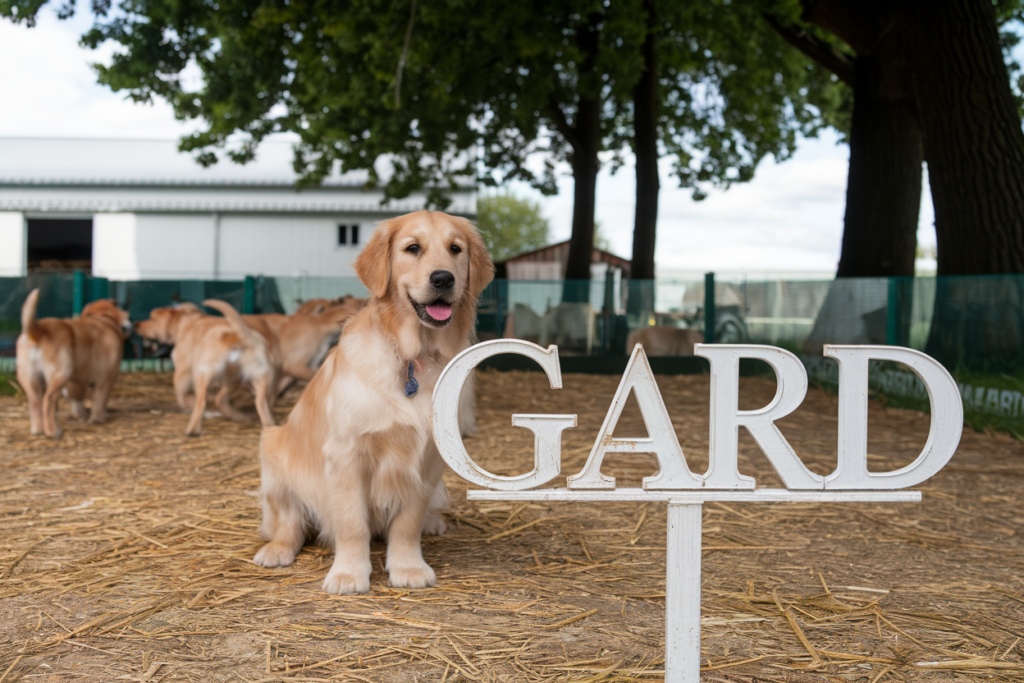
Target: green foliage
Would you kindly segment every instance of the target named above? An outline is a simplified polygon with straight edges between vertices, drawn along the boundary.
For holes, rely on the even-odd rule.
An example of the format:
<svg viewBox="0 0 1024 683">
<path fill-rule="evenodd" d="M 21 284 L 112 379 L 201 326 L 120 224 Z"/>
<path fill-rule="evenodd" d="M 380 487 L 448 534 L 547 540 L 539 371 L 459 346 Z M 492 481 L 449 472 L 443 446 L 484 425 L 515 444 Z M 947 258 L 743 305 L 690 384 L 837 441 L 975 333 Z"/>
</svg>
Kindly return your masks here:
<svg viewBox="0 0 1024 683">
<path fill-rule="evenodd" d="M 795 21 L 802 9 L 798 0 L 714 0 L 709 2 L 659 3 L 666 28 L 659 37 L 658 46 L 663 96 L 659 121 L 664 151 L 675 158 L 674 171 L 682 187 L 693 187 L 695 199 L 702 199 L 707 185 L 722 186 L 751 180 L 759 161 L 769 154 L 780 162 L 792 155 L 801 136 L 812 137 L 827 123 L 829 114 L 842 103 L 842 84 L 787 43 L 762 18 L 767 14 Z"/>
<path fill-rule="evenodd" d="M 109 65 L 95 65 L 100 82 L 137 100 L 167 99 L 179 118 L 203 120 L 205 129 L 181 141 L 205 165 L 226 157 L 239 163 L 251 160 L 264 137 L 278 131 L 298 134 L 295 167 L 307 185 L 318 183 L 333 171 L 369 170 L 369 185 L 382 187 L 389 199 L 426 187 L 429 205 L 443 207 L 451 190 L 461 183 L 497 185 L 523 179 L 547 194 L 556 192 L 555 163 L 573 158 L 576 108 L 582 98 L 596 98 L 601 102 L 600 148 L 613 152 L 618 165 L 631 137 L 631 93 L 644 67 L 640 49 L 649 30 L 644 0 L 568 0 L 507 3 L 488 0 L 441 0 L 431 3 L 402 0 L 124 0 L 93 0 L 94 26 L 81 40 L 89 48 L 111 40 L 117 47 Z M 842 97 L 837 84 L 779 37 L 761 18 L 765 11 L 795 20 L 801 10 L 798 0 L 653 1 L 662 92 L 659 126 L 664 152 L 676 156 L 675 176 L 700 197 L 705 187 L 749 180 L 765 154 L 784 159 L 794 151 L 799 135 L 814 135 Z M 0 0 L 0 15 L 31 24 L 43 3 L 39 0 Z M 182 75 L 191 63 L 199 67 L 203 84 L 191 91 Z M 547 163 L 539 173 L 526 165 L 528 156 L 542 152 Z M 65 0 L 61 14 L 74 12 L 74 0 Z"/>
<path fill-rule="evenodd" d="M 477 224 L 491 256 L 496 262 L 503 261 L 518 254 L 543 247 L 548 243 L 549 227 L 547 219 L 543 217 L 539 204 L 527 199 L 521 199 L 510 193 L 500 193 L 482 196 L 478 199 L 477 210 Z"/>
</svg>

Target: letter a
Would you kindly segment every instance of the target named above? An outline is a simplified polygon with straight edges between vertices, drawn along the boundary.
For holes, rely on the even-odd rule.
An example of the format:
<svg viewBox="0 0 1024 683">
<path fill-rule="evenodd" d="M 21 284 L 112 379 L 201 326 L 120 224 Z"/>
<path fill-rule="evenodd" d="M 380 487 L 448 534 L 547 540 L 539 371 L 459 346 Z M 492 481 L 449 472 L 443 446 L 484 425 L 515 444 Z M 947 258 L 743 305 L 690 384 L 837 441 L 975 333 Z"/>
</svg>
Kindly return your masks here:
<svg viewBox="0 0 1024 683">
<path fill-rule="evenodd" d="M 637 343 L 584 469 L 579 474 L 568 477 L 567 484 L 569 489 L 615 489 L 615 478 L 599 472 L 606 453 L 653 453 L 658 460 L 660 469 L 659 474 L 643 479 L 643 489 L 677 489 L 700 488 L 701 480 L 688 469 L 684 455 L 642 346 Z M 613 438 L 613 433 L 631 390 L 635 392 L 637 402 L 649 436 L 633 438 Z"/>
</svg>

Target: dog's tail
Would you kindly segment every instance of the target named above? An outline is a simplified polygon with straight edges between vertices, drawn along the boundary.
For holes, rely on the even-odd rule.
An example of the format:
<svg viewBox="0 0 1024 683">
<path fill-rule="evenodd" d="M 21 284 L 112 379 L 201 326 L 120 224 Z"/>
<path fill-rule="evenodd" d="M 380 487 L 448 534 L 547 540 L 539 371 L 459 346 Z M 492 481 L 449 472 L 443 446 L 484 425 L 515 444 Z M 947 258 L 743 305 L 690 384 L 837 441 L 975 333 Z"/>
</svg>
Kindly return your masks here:
<svg viewBox="0 0 1024 683">
<path fill-rule="evenodd" d="M 209 299 L 203 301 L 203 305 L 218 311 L 224 316 L 244 343 L 248 346 L 266 347 L 266 340 L 256 331 L 247 325 L 240 314 L 229 304 L 220 300 Z"/>
<path fill-rule="evenodd" d="M 39 289 L 37 288 L 30 292 L 23 305 L 21 313 L 21 319 L 22 331 L 32 342 L 36 341 L 36 333 L 38 329 L 36 318 L 39 293 Z"/>
</svg>

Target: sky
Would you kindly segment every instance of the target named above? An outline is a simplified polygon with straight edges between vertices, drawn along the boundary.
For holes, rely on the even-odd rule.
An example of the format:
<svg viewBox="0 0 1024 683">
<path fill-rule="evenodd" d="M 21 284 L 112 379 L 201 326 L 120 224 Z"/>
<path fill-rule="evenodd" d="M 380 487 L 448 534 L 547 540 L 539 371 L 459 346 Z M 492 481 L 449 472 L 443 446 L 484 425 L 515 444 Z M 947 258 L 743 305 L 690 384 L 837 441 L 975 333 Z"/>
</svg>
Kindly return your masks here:
<svg viewBox="0 0 1024 683">
<path fill-rule="evenodd" d="M 803 140 L 793 157 L 777 165 L 770 157 L 761 163 L 753 181 L 724 190 L 712 190 L 704 201 L 693 202 L 690 191 L 677 187 L 664 162 L 661 184 L 656 262 L 661 277 L 710 271 L 747 274 L 772 273 L 827 275 L 834 273 L 839 256 L 849 149 L 829 130 L 818 139 Z M 60 22 L 50 5 L 41 10 L 37 26 L 31 29 L 0 20 L 0 137 L 22 136 L 173 139 L 193 131 L 198 124 L 177 121 L 167 103 L 136 104 L 98 84 L 89 63 L 108 61 L 113 50 L 107 45 L 94 52 L 78 46 L 78 39 L 91 23 L 87 14 Z M 597 220 L 614 253 L 630 257 L 634 206 L 634 171 L 629 163 L 613 175 L 603 169 L 598 178 Z M 512 190 L 539 201 L 550 223 L 552 241 L 569 239 L 572 213 L 572 180 L 565 168 L 555 197 L 544 197 L 521 184 Z M 935 245 L 934 218 L 929 193 L 925 184 L 917 239 L 922 246 Z"/>
</svg>

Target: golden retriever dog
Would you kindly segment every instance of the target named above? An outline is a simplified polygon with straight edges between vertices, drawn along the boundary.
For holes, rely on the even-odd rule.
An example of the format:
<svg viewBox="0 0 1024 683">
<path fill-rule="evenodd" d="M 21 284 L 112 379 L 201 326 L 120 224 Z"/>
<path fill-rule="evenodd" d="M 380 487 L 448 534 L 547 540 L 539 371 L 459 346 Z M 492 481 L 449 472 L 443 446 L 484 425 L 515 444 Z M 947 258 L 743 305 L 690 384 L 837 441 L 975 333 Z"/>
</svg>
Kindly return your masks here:
<svg viewBox="0 0 1024 683">
<path fill-rule="evenodd" d="M 232 306 L 220 300 L 205 300 L 203 305 L 219 311 L 224 317 L 207 316 L 194 303 L 154 309 L 148 321 L 142 321 L 135 327 L 140 336 L 175 346 L 171 355 L 174 366 L 174 387 L 177 400 L 182 409 L 192 413 L 185 434 L 198 437 L 207 404 L 209 390 L 219 388 L 215 401 L 217 407 L 229 419 L 244 421 L 249 418 L 230 404 L 230 393 L 242 383 L 252 386 L 257 412 L 264 427 L 275 425 L 271 407 L 276 396 L 274 390 L 281 366 L 281 357 L 276 335 L 265 322 L 257 319 L 247 324 Z"/>
<path fill-rule="evenodd" d="M 441 371 L 454 356 L 469 346 L 478 296 L 493 277 L 494 268 L 480 235 L 469 221 L 439 212 L 421 211 L 381 222 L 358 258 L 354 269 L 372 294 L 367 306 L 350 318 L 339 341 L 296 404 L 285 425 L 264 429 L 261 440 L 261 494 L 263 514 L 261 534 L 267 541 L 253 561 L 267 568 L 291 565 L 311 530 L 335 549 L 334 561 L 322 587 L 332 594 L 366 593 L 371 583 L 370 542 L 374 534 L 387 539 L 386 567 L 392 587 L 420 588 L 436 584 L 435 572 L 422 558 L 420 533 L 443 533 L 445 524 L 436 510 L 447 499 L 440 479 L 445 466 L 432 440 L 432 390 Z"/>
<path fill-rule="evenodd" d="M 669 326 L 646 326 L 633 331 L 627 336 L 626 354 L 631 354 L 637 343 L 642 344 L 647 356 L 694 356 L 694 345 L 704 341 L 703 335 L 699 330 L 677 328 Z"/>
<path fill-rule="evenodd" d="M 335 300 L 325 299 L 314 299 L 306 302 L 291 315 L 271 314 L 247 315 L 242 317 L 249 325 L 260 319 L 276 335 L 282 358 L 281 376 L 276 389 L 278 396 L 296 380 L 310 381 L 329 351 L 337 342 L 341 334 L 343 323 L 366 304 L 366 300 L 346 296 Z"/>
<path fill-rule="evenodd" d="M 87 419 L 83 401 L 87 396 L 91 398 L 90 422 L 102 423 L 106 416 L 106 405 L 119 373 L 124 341 L 131 332 L 128 313 L 118 307 L 115 301 L 106 299 L 93 302 L 84 307 L 79 318 L 69 320 L 50 318 L 36 320 L 39 290 L 35 288 L 24 301 L 21 315 L 22 331 L 16 342 L 16 376 L 29 401 L 31 435 L 43 433 L 51 437 L 59 437 L 62 433 L 56 422 L 57 403 L 62 392 L 69 398 L 73 415 L 80 420 Z"/>
</svg>

